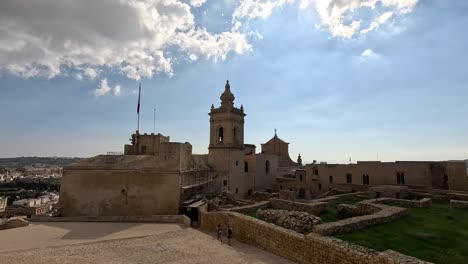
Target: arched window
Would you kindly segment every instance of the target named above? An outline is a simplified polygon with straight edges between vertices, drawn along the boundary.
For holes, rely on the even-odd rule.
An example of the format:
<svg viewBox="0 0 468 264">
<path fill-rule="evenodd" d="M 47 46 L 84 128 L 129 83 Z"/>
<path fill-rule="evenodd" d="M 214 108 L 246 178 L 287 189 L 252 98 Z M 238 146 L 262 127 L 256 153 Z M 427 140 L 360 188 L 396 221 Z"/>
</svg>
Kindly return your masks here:
<svg viewBox="0 0 468 264">
<path fill-rule="evenodd" d="M 246 160 L 244 163 L 244 172 L 248 172 L 248 163 Z"/>
<path fill-rule="evenodd" d="M 218 140 L 219 142 L 223 142 L 224 135 L 224 131 L 223 127 L 220 127 L 218 130 Z"/>
<path fill-rule="evenodd" d="M 270 169 L 270 167 L 269 169 L 270 165 L 269 160 L 266 160 L 265 165 L 265 173 L 268 174 Z"/>
</svg>

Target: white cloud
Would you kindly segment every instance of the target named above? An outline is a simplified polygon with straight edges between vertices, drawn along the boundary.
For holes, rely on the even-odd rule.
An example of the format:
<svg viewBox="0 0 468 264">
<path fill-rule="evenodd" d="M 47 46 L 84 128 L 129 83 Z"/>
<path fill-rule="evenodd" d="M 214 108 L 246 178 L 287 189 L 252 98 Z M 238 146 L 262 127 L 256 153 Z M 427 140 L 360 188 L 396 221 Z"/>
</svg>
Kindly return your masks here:
<svg viewBox="0 0 468 264">
<path fill-rule="evenodd" d="M 376 29 L 382 24 L 388 21 L 396 13 L 410 13 L 418 0 L 349 0 L 345 1 L 341 0 L 301 0 L 299 7 L 302 10 L 315 10 L 319 17 L 321 23 L 320 26 L 328 28 L 332 36 L 350 39 L 358 33 L 365 34 Z M 369 27 L 365 29 L 361 29 L 362 21 L 356 17 L 356 11 L 362 8 L 367 8 L 372 10 L 376 17 L 371 23 Z"/>
<path fill-rule="evenodd" d="M 245 18 L 247 19 L 260 18 L 264 18 L 262 19 L 268 18 L 272 14 L 273 10 L 282 6 L 287 3 L 293 3 L 295 0 L 268 0 L 264 1 L 260 0 L 242 0 L 239 5 L 234 11 L 233 15 L 233 19 Z"/>
<path fill-rule="evenodd" d="M 100 86 L 94 90 L 94 95 L 98 97 L 101 96 L 107 95 L 112 93 L 113 95 L 117 96 L 121 94 L 121 85 L 117 85 L 113 88 L 111 88 L 108 84 L 106 77 L 105 79 L 102 79 L 100 83 Z"/>
<path fill-rule="evenodd" d="M 58 75 L 68 74 L 67 70 L 72 70 L 74 76 L 79 79 L 86 77 L 94 80 L 104 68 L 114 68 L 129 78 L 136 79 L 143 77 L 150 77 L 157 72 L 163 72 L 169 75 L 173 74 L 172 62 L 176 58 L 194 55 L 198 58 L 224 59 L 229 52 L 244 53 L 251 49 L 247 36 L 234 30 L 214 34 L 197 26 L 189 4 L 182 0 L 83 0 L 79 1 L 69 0 L 53 0 L 31 1 L 27 5 L 17 0 L 1 0 L 0 5 L 0 70 L 7 71 L 25 77 L 43 77 L 52 78 Z M 193 7 L 205 1 L 190 1 Z M 190 53 L 185 55 L 179 51 Z"/>
<path fill-rule="evenodd" d="M 120 85 L 116 85 L 113 90 L 113 94 L 116 96 L 119 96 L 121 93 L 121 87 Z"/>
<path fill-rule="evenodd" d="M 378 56 L 377 52 L 376 54 L 372 49 L 367 49 L 361 53 L 361 57 L 374 57 Z"/>
<path fill-rule="evenodd" d="M 205 3 L 207 1 L 205 0 L 190 0 L 190 5 L 194 7 L 199 7 Z"/>
<path fill-rule="evenodd" d="M 95 69 L 89 67 L 84 70 L 84 74 L 88 76 L 91 79 L 95 79 L 97 76 L 98 75 L 98 71 Z"/>
<path fill-rule="evenodd" d="M 94 90 L 94 95 L 97 96 L 102 96 L 108 94 L 111 90 L 112 89 L 108 86 L 107 79 L 102 79 L 101 82 L 100 87 L 96 88 L 95 92 Z"/>
</svg>

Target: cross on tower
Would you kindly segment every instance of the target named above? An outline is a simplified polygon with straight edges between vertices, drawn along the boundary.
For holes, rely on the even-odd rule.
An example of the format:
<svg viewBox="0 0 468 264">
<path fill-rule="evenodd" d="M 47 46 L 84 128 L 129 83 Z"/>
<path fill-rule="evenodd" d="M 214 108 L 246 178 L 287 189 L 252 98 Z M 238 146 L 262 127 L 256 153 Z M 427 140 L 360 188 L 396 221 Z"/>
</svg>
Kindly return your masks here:
<svg viewBox="0 0 468 264">
<path fill-rule="evenodd" d="M 277 136 L 277 129 L 274 129 L 275 133 L 275 136 Z"/>
</svg>

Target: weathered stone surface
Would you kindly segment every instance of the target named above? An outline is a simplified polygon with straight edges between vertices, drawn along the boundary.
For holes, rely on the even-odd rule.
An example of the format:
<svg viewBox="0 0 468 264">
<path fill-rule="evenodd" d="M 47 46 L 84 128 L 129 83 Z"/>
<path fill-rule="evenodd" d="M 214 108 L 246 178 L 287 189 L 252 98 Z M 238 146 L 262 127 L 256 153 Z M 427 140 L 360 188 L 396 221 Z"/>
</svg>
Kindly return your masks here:
<svg viewBox="0 0 468 264">
<path fill-rule="evenodd" d="M 261 209 L 257 211 L 256 217 L 260 219 L 270 223 L 272 223 L 285 228 L 293 230 L 299 233 L 307 233 L 311 231 L 313 226 L 321 222 L 320 218 L 305 212 L 291 211 L 283 210 L 267 209 L 263 210 Z"/>
</svg>

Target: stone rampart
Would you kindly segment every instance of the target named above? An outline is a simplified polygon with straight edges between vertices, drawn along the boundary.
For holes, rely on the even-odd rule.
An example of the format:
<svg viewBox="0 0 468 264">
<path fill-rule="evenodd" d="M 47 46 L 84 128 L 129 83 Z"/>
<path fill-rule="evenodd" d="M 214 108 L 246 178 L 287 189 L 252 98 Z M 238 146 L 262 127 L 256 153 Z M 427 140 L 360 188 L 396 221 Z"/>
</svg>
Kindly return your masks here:
<svg viewBox="0 0 468 264">
<path fill-rule="evenodd" d="M 324 202 L 320 202 L 304 203 L 285 200 L 277 199 L 270 199 L 270 206 L 275 209 L 279 209 L 295 211 L 306 212 L 310 214 L 316 215 L 316 216 L 325 211 L 328 205 L 328 204 Z"/>
<path fill-rule="evenodd" d="M 230 224 L 233 230 L 233 238 L 239 241 L 286 258 L 298 263 L 308 263 L 365 264 L 410 263 L 424 263 L 426 262 L 399 254 L 397 257 L 389 251 L 380 252 L 330 237 L 326 237 L 315 233 L 311 233 L 306 236 L 290 230 L 235 212 L 217 211 L 219 212 L 207 212 L 205 208 L 200 208 L 199 212 L 200 228 L 206 231 L 215 232 L 219 223 L 224 227 Z"/>
<path fill-rule="evenodd" d="M 450 207 L 453 208 L 459 208 L 468 209 L 468 201 L 454 200 L 450 200 Z"/>
</svg>

